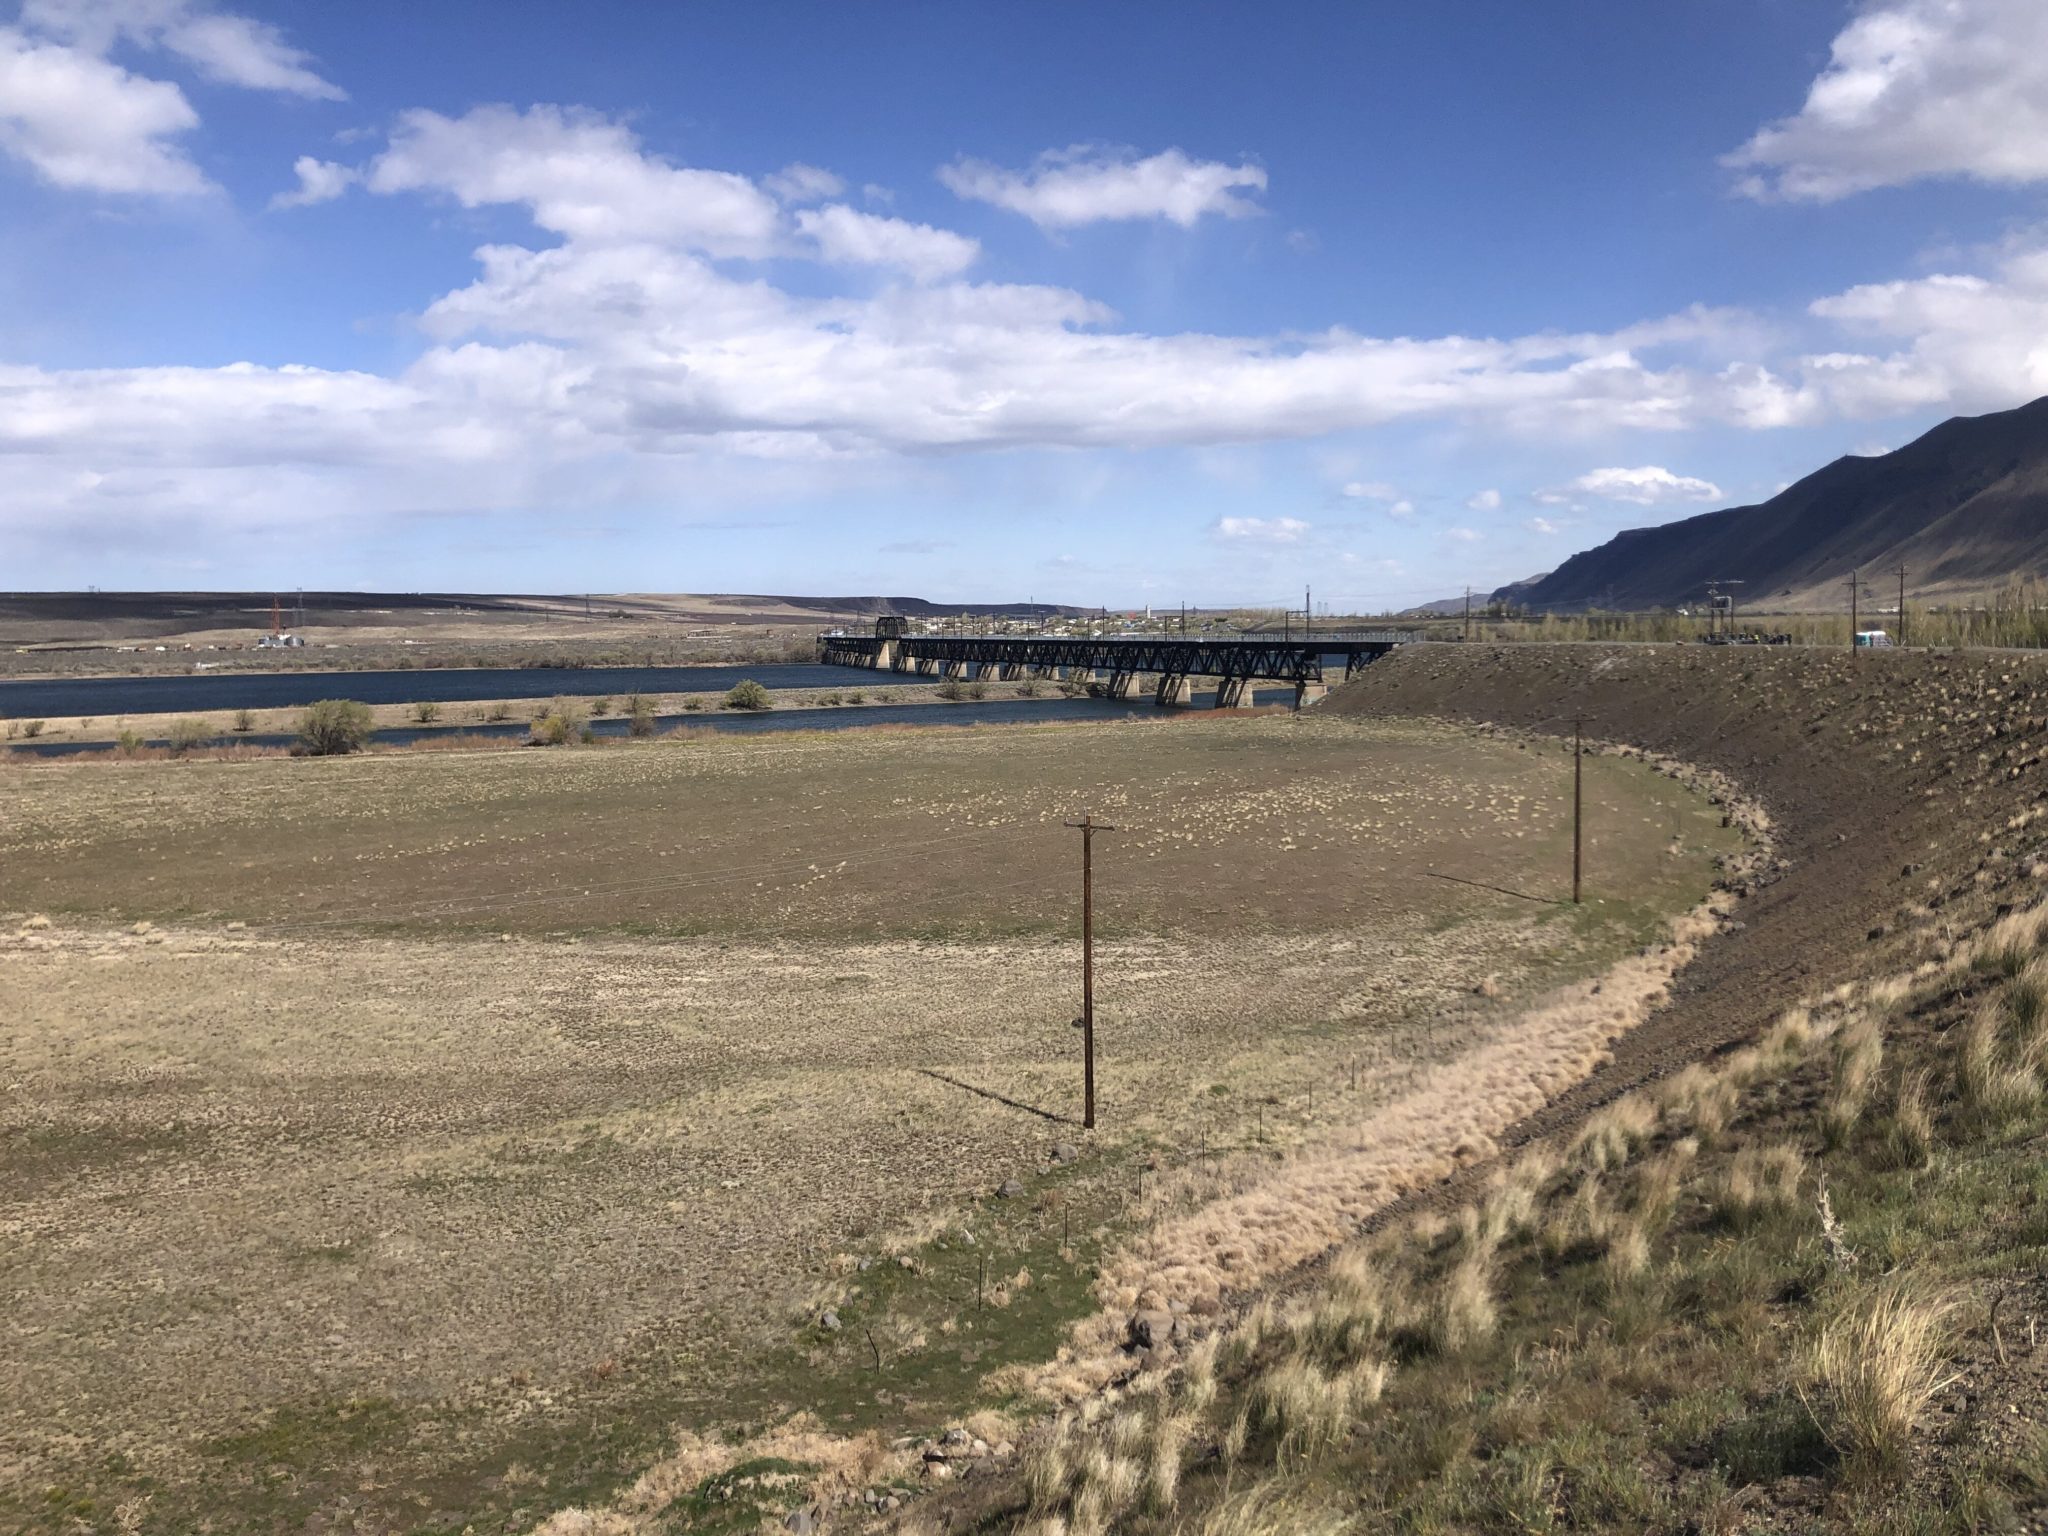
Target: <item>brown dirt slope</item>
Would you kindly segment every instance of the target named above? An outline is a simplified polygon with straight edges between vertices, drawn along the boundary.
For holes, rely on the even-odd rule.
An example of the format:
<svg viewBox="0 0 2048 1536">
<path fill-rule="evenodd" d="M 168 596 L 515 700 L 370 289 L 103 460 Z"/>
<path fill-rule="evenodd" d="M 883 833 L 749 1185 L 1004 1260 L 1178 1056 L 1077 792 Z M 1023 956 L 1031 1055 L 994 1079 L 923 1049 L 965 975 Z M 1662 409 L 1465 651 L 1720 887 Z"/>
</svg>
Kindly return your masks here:
<svg viewBox="0 0 2048 1536">
<path fill-rule="evenodd" d="M 1632 1086 L 1739 1041 L 1804 992 L 1837 979 L 1914 904 L 1939 909 L 1966 888 L 2014 876 L 2041 837 L 2009 824 L 2043 803 L 2043 747 L 2048 744 L 2048 662 L 2004 653 L 1731 651 L 1695 646 L 1470 646 L 1427 644 L 1397 652 L 1320 706 L 1336 715 L 1433 716 L 1566 735 L 1581 715 L 1589 738 L 1629 743 L 1727 773 L 1770 810 L 1779 844 L 1778 868 L 1744 896 L 1743 927 L 1710 945 L 1680 980 L 1669 1005 L 1616 1047 L 1613 1063 L 1522 1128 L 1523 1137 L 1546 1133 Z"/>
</svg>

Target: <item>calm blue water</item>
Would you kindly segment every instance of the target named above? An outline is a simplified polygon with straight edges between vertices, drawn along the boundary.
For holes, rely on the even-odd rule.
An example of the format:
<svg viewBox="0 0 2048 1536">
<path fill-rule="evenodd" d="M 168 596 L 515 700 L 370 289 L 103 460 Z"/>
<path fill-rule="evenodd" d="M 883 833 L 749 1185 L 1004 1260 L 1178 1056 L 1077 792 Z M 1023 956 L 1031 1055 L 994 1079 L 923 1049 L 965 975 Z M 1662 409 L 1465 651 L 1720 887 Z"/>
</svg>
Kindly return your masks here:
<svg viewBox="0 0 2048 1536">
<path fill-rule="evenodd" d="M 747 677 L 774 689 L 820 687 L 890 689 L 934 686 L 938 678 L 814 664 L 703 667 L 443 669 L 341 672 L 215 673 L 164 676 L 0 681 L 0 718 L 112 717 L 153 713 L 202 713 L 221 710 L 300 707 L 322 699 L 343 698 L 372 704 L 447 703 L 497 699 L 549 698 L 558 695 L 622 697 L 630 693 L 723 692 Z"/>
<path fill-rule="evenodd" d="M 869 727 L 883 725 L 959 725 L 1129 718 L 1159 713 L 1148 697 L 1141 702 L 1090 698 L 946 703 L 938 702 L 872 707 L 818 707 L 750 713 L 716 712 L 688 713 L 660 717 L 659 730 L 676 727 L 724 734 Z M 424 739 L 464 736 L 523 739 L 531 729 L 526 721 L 451 727 L 389 728 L 375 733 L 378 744 L 401 745 Z M 112 743 L 14 742 L 11 749 L 26 756 L 63 757 L 112 750 Z M 289 746 L 294 738 L 286 735 L 222 735 L 221 741 L 266 746 Z M 629 722 L 615 716 L 589 722 L 600 737 L 626 736 Z M 1268 705 L 1292 703 L 1291 687 L 1255 693 L 1257 703 Z M 1214 694 L 1195 695 L 1195 711 L 1212 706 Z M 877 673 L 858 672 L 872 682 Z"/>
</svg>

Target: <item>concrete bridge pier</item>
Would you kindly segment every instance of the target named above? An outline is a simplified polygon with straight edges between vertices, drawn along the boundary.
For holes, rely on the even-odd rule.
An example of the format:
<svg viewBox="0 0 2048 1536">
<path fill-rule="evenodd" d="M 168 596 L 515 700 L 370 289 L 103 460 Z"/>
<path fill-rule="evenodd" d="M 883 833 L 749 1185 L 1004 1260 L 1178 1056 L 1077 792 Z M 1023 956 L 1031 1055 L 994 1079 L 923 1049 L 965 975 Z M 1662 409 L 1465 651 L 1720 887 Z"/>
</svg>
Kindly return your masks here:
<svg viewBox="0 0 2048 1536">
<path fill-rule="evenodd" d="M 1305 706 L 1318 702 L 1326 696 L 1328 691 L 1327 685 L 1316 682 L 1301 682 L 1296 685 L 1295 707 L 1299 709 Z"/>
<path fill-rule="evenodd" d="M 875 670 L 895 669 L 896 643 L 891 640 L 883 640 L 879 645 L 870 664 Z"/>
<path fill-rule="evenodd" d="M 969 677 L 971 664 L 964 661 L 949 661 L 942 664 L 943 676 L 950 679 L 965 680 Z"/>
<path fill-rule="evenodd" d="M 1112 671 L 1107 690 L 1107 696 L 1112 699 L 1125 700 L 1136 697 L 1138 690 L 1137 673 L 1119 670 Z"/>
<path fill-rule="evenodd" d="M 1214 708 L 1225 709 L 1250 708 L 1254 703 L 1254 692 L 1252 680 L 1243 678 L 1225 678 L 1219 681 Z"/>
<path fill-rule="evenodd" d="M 1193 692 L 1191 680 L 1187 676 L 1168 673 L 1160 675 L 1155 694 L 1155 702 L 1159 707 L 1182 706 L 1191 705 Z"/>
<path fill-rule="evenodd" d="M 919 675 L 934 675 L 938 673 L 940 664 L 935 658 L 925 657 L 916 658 L 916 669 Z"/>
</svg>

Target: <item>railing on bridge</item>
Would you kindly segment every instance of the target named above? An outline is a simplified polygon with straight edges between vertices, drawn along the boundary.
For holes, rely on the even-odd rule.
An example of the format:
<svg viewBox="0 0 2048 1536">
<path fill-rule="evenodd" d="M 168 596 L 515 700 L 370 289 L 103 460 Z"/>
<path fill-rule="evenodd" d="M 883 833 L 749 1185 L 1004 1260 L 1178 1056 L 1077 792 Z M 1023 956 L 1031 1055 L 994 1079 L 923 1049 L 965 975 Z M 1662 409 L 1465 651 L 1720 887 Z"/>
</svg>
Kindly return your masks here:
<svg viewBox="0 0 2048 1536">
<path fill-rule="evenodd" d="M 1249 703 L 1248 683 L 1275 682 L 1295 685 L 1298 695 L 1324 684 L 1326 662 L 1341 655 L 1346 677 L 1415 636 L 1405 631 L 1378 630 L 1299 636 L 1241 635 L 1232 637 L 989 635 L 821 635 L 820 660 L 837 664 L 965 675 L 995 668 L 1005 675 L 1032 673 L 1066 677 L 1104 673 L 1112 697 L 1130 697 L 1138 675 L 1156 675 L 1160 703 L 1187 703 L 1194 677 L 1217 679 L 1219 704 Z"/>
</svg>

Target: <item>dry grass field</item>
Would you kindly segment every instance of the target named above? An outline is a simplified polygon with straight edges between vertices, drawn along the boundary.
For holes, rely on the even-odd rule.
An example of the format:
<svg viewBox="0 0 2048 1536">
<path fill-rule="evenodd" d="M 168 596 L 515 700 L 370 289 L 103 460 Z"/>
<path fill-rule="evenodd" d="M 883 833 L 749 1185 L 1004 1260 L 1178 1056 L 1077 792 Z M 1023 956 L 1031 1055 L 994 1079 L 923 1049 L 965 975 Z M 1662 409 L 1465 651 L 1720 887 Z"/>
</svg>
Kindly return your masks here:
<svg viewBox="0 0 2048 1536">
<path fill-rule="evenodd" d="M 1156 1213 L 1158 1179 L 1215 1154 L 1311 1150 L 1428 1079 L 1495 1048 L 1532 998 L 1610 965 L 1700 898 L 1736 839 L 1716 808 L 1631 757 L 1588 758 L 1588 905 L 1567 906 L 1570 758 L 1554 745 L 1431 726 L 1304 717 L 656 741 L 598 748 L 327 760 L 49 765 L 0 771 L 0 1353 L 0 1528 L 58 1531 L 524 1530 L 557 1507 L 603 1500 L 688 1428 L 747 1432 L 806 1408 L 833 1430 L 921 1431 L 986 1399 L 991 1372 L 1049 1359 L 1069 1324 L 1093 1310 L 1119 1238 Z M 1122 828 L 1097 844 L 1103 1128 L 1078 1130 L 1075 814 L 1087 808 Z"/>
</svg>

